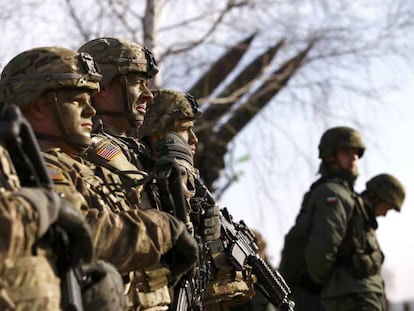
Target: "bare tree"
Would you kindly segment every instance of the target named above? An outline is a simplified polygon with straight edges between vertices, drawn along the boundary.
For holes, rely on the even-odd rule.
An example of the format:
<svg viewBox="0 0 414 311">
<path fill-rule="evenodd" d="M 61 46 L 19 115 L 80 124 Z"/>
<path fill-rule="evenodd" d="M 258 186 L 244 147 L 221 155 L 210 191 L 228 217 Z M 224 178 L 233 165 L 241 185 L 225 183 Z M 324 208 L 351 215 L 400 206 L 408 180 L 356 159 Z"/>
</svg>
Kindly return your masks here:
<svg viewBox="0 0 414 311">
<path fill-rule="evenodd" d="M 222 193 L 237 178 L 238 172 L 231 171 L 236 158 L 232 156 L 235 138 L 242 131 L 247 138 L 246 126 L 254 127 L 255 133 L 251 139 L 258 145 L 258 131 L 275 133 L 267 141 L 266 150 L 274 156 L 261 161 L 258 171 L 273 169 L 278 153 L 276 136 L 289 137 L 289 130 L 280 126 L 280 120 L 273 111 L 285 107 L 293 115 L 299 115 L 304 118 L 316 118 L 315 127 L 323 128 L 329 120 L 352 120 L 358 126 L 358 116 L 354 117 L 355 105 L 346 99 L 364 98 L 380 103 L 383 87 L 393 88 L 392 80 L 383 83 L 371 71 L 374 65 L 393 62 L 396 67 L 405 63 L 410 42 L 404 38 L 413 28 L 414 2 L 399 0 L 384 0 L 375 2 L 334 0 L 330 1 L 270 0 L 148 0 L 144 1 L 120 0 L 68 0 L 50 1 L 33 0 L 27 3 L 7 4 L 12 8 L 28 12 L 26 5 L 54 4 L 54 13 L 38 10 L 32 22 L 40 23 L 43 19 L 57 27 L 61 37 L 60 44 L 76 48 L 89 39 L 104 35 L 126 37 L 145 45 L 155 52 L 162 73 L 155 82 L 157 87 L 169 87 L 192 92 L 199 101 L 206 116 L 196 123 L 200 140 L 200 149 L 196 161 L 207 184 Z M 14 10 L 4 10 L 1 24 L 10 32 L 10 24 L 20 21 L 21 17 L 6 14 Z M 299 156 L 307 157 L 292 137 L 288 140 Z M 12 35 L 31 37 L 29 28 L 21 27 Z"/>
</svg>

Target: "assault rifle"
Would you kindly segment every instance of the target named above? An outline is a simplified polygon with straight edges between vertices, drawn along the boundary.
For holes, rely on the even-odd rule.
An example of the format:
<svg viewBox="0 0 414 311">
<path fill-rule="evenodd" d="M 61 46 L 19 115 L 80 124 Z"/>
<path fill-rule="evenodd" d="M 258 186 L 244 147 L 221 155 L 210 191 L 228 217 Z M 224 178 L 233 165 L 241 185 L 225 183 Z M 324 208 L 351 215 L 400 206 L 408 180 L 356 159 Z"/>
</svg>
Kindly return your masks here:
<svg viewBox="0 0 414 311">
<path fill-rule="evenodd" d="M 186 208 L 185 199 L 181 181 L 180 170 L 177 164 L 173 164 L 167 161 L 166 163 L 156 166 L 156 172 L 155 172 L 163 210 L 173 215 L 186 224 L 188 230 L 197 241 L 199 248 L 199 258 L 194 271 L 190 271 L 183 276 L 174 287 L 174 298 L 169 310 L 184 311 L 190 310 L 193 311 L 203 311 L 202 300 L 204 291 L 209 275 L 209 262 L 206 257 L 209 251 L 194 227 Z"/>
<path fill-rule="evenodd" d="M 242 220 L 238 223 L 234 222 L 226 207 L 221 209 L 221 223 L 222 239 L 211 242 L 211 249 L 224 249 L 232 265 L 238 270 L 242 270 L 247 264 L 251 269 L 257 280 L 256 286 L 269 301 L 275 306 L 282 310 L 290 311 L 294 311 L 294 302 L 288 298 L 291 293 L 290 289 L 283 278 L 277 270 L 271 268 L 266 262 L 258 253 L 258 247 L 254 239 L 254 234 L 246 225 Z M 208 204 L 215 204 L 215 201 L 210 192 L 197 177 L 195 181 L 196 191 L 196 196 L 203 197 Z"/>
<path fill-rule="evenodd" d="M 11 105 L 1 104 L 0 117 L 0 136 L 4 142 L 9 153 L 18 175 L 22 186 L 52 189 L 52 183 L 47 172 L 38 144 L 31 127 L 27 120 L 23 117 L 19 109 L 15 106 Z M 47 234 L 54 249 L 58 250 L 59 259 L 58 264 L 61 282 L 62 298 L 61 306 L 64 310 L 75 311 L 83 311 L 81 288 L 78 275 L 78 271 L 70 266 L 67 250 L 67 246 L 69 242 L 66 232 L 58 226 L 54 225 L 49 230 Z"/>
</svg>

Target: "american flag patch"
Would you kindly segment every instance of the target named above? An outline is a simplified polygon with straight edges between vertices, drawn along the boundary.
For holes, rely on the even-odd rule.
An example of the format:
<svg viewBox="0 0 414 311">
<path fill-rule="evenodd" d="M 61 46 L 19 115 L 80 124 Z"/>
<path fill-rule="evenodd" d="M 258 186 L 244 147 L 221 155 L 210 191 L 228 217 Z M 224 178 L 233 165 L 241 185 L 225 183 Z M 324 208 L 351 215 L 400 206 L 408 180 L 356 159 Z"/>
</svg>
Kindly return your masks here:
<svg viewBox="0 0 414 311">
<path fill-rule="evenodd" d="M 50 178 L 54 181 L 59 181 L 64 180 L 64 176 L 62 172 L 59 168 L 52 166 L 51 166 L 47 164 L 47 171 Z"/>
<path fill-rule="evenodd" d="M 337 202 L 337 197 L 335 196 L 331 196 L 326 198 L 326 203 L 331 204 L 333 204 Z"/>
<path fill-rule="evenodd" d="M 107 143 L 97 151 L 97 155 L 107 160 L 111 160 L 116 156 L 121 153 L 121 149 L 117 146 L 112 144 L 113 143 Z"/>
</svg>

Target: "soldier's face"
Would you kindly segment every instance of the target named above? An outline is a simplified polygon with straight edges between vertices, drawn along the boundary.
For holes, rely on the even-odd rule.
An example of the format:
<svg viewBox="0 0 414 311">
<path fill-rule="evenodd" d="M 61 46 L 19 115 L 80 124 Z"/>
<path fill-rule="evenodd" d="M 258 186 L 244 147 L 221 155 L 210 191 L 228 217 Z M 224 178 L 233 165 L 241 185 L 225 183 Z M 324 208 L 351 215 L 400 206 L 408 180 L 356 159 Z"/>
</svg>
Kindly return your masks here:
<svg viewBox="0 0 414 311">
<path fill-rule="evenodd" d="M 180 120 L 182 121 L 177 121 L 175 124 L 175 131 L 184 138 L 185 141 L 187 141 L 190 147 L 191 151 L 193 155 L 196 153 L 197 143 L 198 143 L 198 139 L 194 131 L 194 122 L 191 120 Z"/>
<path fill-rule="evenodd" d="M 81 145 L 90 144 L 92 125 L 92 118 L 96 112 L 91 103 L 91 95 L 89 91 L 76 89 L 74 90 L 60 90 L 56 92 L 57 104 L 59 111 L 59 115 L 64 126 L 65 127 L 66 135 L 71 136 L 73 140 Z M 51 108 L 49 104 L 49 109 Z"/>
<path fill-rule="evenodd" d="M 118 76 L 113 79 L 109 85 L 104 87 L 94 98 L 94 104 L 99 114 L 99 111 L 106 111 L 115 112 L 121 115 L 102 115 L 103 122 L 109 124 L 116 128 L 118 131 L 123 132 L 133 129 L 133 127 L 128 120 L 133 120 L 137 128 L 141 127 L 143 123 L 147 107 L 152 102 L 153 96 L 148 86 L 148 80 L 139 74 L 132 73 L 124 76 Z M 122 83 L 122 79 L 126 79 L 127 85 L 125 90 Z M 124 111 L 126 110 L 124 102 L 127 98 L 128 111 Z"/>
<path fill-rule="evenodd" d="M 352 173 L 356 173 L 358 172 L 358 168 L 357 163 L 359 158 L 358 153 L 359 155 L 358 149 L 354 148 L 341 148 L 343 149 L 339 149 L 336 156 L 338 165 L 340 168 L 348 171 Z"/>
<path fill-rule="evenodd" d="M 393 209 L 393 206 L 390 204 L 386 202 L 380 201 L 375 207 L 375 216 L 386 216 L 386 215 L 390 209 Z"/>
<path fill-rule="evenodd" d="M 148 86 L 148 80 L 141 75 L 137 74 L 127 74 L 128 84 L 128 94 L 130 105 L 132 112 L 135 117 L 135 124 L 137 128 L 141 127 L 144 121 L 146 110 L 148 105 L 152 103 L 153 96 Z"/>
</svg>

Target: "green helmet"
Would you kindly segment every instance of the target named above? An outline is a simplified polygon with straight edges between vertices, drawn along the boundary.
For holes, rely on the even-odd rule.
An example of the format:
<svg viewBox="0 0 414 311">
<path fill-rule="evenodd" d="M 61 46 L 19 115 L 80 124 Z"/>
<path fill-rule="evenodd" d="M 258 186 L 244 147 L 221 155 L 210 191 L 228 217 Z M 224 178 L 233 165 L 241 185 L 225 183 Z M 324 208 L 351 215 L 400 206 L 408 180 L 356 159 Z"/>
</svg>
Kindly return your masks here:
<svg viewBox="0 0 414 311">
<path fill-rule="evenodd" d="M 400 211 L 405 198 L 405 191 L 403 186 L 399 180 L 393 176 L 388 174 L 379 174 L 369 180 L 366 184 L 366 190 L 373 193 L 377 196 L 383 201 L 392 205 L 395 210 Z"/>
<path fill-rule="evenodd" d="M 201 113 L 198 105 L 195 99 L 190 94 L 186 94 L 178 91 L 167 89 L 152 90 L 154 97 L 152 104 L 147 107 L 146 115 L 144 124 L 140 128 L 139 133 L 142 138 L 157 133 L 174 130 L 174 122 L 180 120 L 193 120 L 200 117 Z"/>
<path fill-rule="evenodd" d="M 21 53 L 14 57 L 4 68 L 1 75 L 0 86 L 0 101 L 18 105 L 21 108 L 25 108 L 28 104 L 41 96 L 44 92 L 55 90 L 66 87 L 80 87 L 89 89 L 94 92 L 99 91 L 99 82 L 102 76 L 95 66 L 93 58 L 88 53 L 79 53 L 75 51 L 60 47 L 39 47 Z"/>
<path fill-rule="evenodd" d="M 342 126 L 329 129 L 322 135 L 319 146 L 319 158 L 324 158 L 332 156 L 336 154 L 339 149 L 346 148 L 354 148 L 358 149 L 360 159 L 363 155 L 365 150 L 365 145 L 363 142 L 359 132 L 352 128 L 343 126 Z"/>
<path fill-rule="evenodd" d="M 142 73 L 149 79 L 155 76 L 158 70 L 155 60 L 152 54 L 148 49 L 128 40 L 108 37 L 104 37 L 89 41 L 79 48 L 78 52 L 86 52 L 93 56 L 93 57 L 101 69 L 103 77 L 101 81 L 101 86 L 105 86 L 109 84 L 116 75 L 124 75 L 130 73 Z"/>
</svg>

